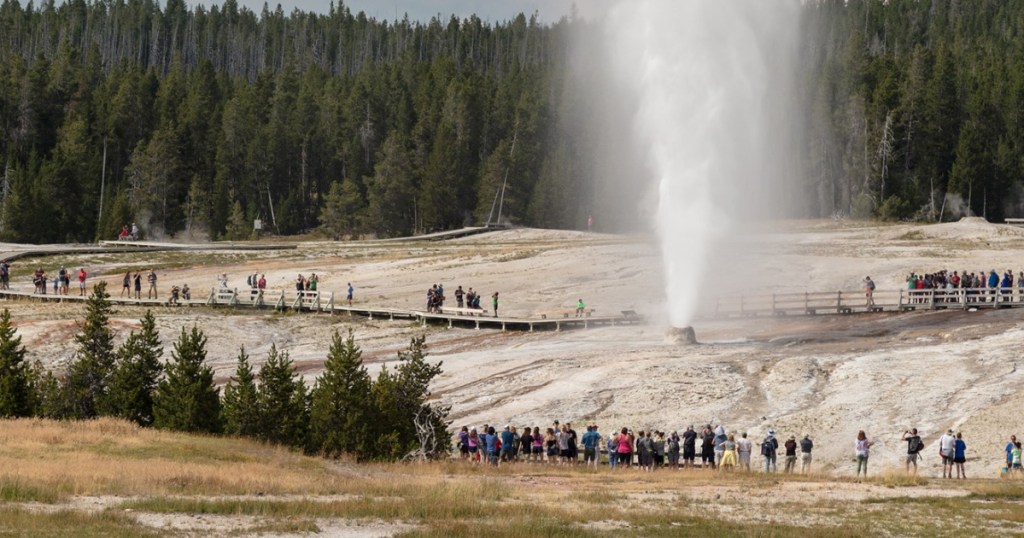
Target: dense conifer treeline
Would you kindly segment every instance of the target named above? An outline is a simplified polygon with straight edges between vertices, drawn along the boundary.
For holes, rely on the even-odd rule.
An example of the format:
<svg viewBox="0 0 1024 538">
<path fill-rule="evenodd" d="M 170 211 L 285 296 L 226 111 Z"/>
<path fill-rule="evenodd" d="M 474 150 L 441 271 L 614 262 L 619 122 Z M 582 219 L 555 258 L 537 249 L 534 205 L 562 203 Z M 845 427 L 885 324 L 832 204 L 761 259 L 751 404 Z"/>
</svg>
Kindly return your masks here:
<svg viewBox="0 0 1024 538">
<path fill-rule="evenodd" d="M 287 354 L 273 345 L 264 364 L 254 373 L 244 348 L 240 350 L 235 374 L 222 390 L 214 385 L 214 374 L 207 362 L 206 337 L 198 327 L 183 328 L 166 363 L 160 361 L 163 351 L 152 313 L 146 312 L 139 332 L 133 331 L 119 348 L 115 349 L 109 319 L 112 307 L 103 282 L 95 287 L 76 338 L 78 348 L 70 365 L 63 371 L 45 371 L 40 363 L 29 364 L 7 309 L 0 312 L 0 418 L 36 417 L 81 420 L 104 416 L 118 417 L 146 426 L 188 432 L 238 435 L 293 447 L 329 457 L 347 456 L 359 459 L 397 460 L 410 457 L 440 458 L 450 450 L 449 408 L 428 402 L 430 382 L 442 372 L 440 363 L 428 363 L 425 337 L 413 337 L 407 350 L 399 351 L 395 368 L 385 368 L 372 380 L 362 362 L 360 350 L 351 331 L 345 339 L 335 332 L 322 372 L 310 391 Z"/>
<path fill-rule="evenodd" d="M 162 8 L 148 0 L 20 4 L 15 0 L 4 0 L 0 12 L 0 153 L 5 162 L 2 237 L 9 240 L 54 241 L 112 238 L 124 223 L 137 219 L 151 235 L 200 229 L 216 237 L 248 236 L 255 217 L 269 223 L 270 230 L 286 234 L 308 230 L 326 222 L 334 236 L 363 231 L 397 235 L 487 221 L 498 187 L 508 178 L 504 215 L 514 221 L 564 227 L 579 226 L 586 218 L 586 193 L 578 190 L 583 171 L 566 178 L 563 165 L 542 159 L 560 124 L 553 119 L 563 97 L 569 22 L 544 27 L 526 16 L 492 26 L 475 17 L 425 23 L 375 21 L 339 5 L 326 14 L 274 11 L 252 12 L 229 0 L 221 7 L 188 9 L 180 0 L 171 0 Z"/>
<path fill-rule="evenodd" d="M 617 98 L 614 77 L 595 75 L 607 61 L 603 32 L 592 23 L 572 18 L 544 26 L 531 16 L 491 25 L 475 17 L 425 22 L 373 20 L 337 4 L 322 14 L 263 9 L 258 15 L 228 0 L 222 6 L 189 8 L 181 1 L 122 0 L 27 3 L 4 0 L 0 7 L 0 154 L 2 168 L 0 240 L 63 241 L 113 237 L 123 224 L 137 219 L 149 235 L 197 231 L 228 239 L 248 236 L 257 217 L 276 233 L 295 233 L 322 226 L 334 237 L 366 232 L 394 236 L 487 221 L 500 186 L 508 181 L 502 216 L 518 224 L 578 229 L 593 212 L 601 229 L 622 229 L 642 221 L 646 171 L 641 160 L 612 133 L 628 133 L 631 103 Z M 969 210 L 993 218 L 1024 213 L 1021 151 L 1024 147 L 1024 2 L 987 0 L 817 0 L 802 6 L 799 105 L 802 135 L 799 181 L 783 181 L 804 216 L 850 215 L 947 220 Z"/>
<path fill-rule="evenodd" d="M 824 0 L 804 5 L 802 64 L 807 95 L 803 96 L 806 124 L 805 174 L 809 215 L 834 213 L 889 218 L 950 219 L 969 213 L 995 219 L 1024 214 L 1024 2 L 996 0 L 896 0 Z"/>
</svg>

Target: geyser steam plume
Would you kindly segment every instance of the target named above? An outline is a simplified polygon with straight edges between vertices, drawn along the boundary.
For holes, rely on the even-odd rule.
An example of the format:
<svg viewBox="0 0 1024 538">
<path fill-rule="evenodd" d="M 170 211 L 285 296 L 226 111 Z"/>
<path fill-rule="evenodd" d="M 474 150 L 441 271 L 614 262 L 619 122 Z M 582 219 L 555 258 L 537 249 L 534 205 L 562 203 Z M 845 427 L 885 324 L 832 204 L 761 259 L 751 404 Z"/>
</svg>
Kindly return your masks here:
<svg viewBox="0 0 1024 538">
<path fill-rule="evenodd" d="M 709 279 L 717 264 L 727 262 L 737 223 L 755 217 L 778 216 L 783 189 L 778 188 L 793 171 L 793 134 L 800 121 L 792 111 L 799 10 L 797 2 L 762 0 L 633 0 L 617 3 L 607 20 L 614 39 L 616 71 L 632 89 L 637 100 L 636 133 L 646 154 L 646 164 L 658 189 L 656 224 L 662 250 L 669 322 L 677 328 L 690 325 L 703 290 L 723 290 L 731 285 L 722 278 Z"/>
</svg>

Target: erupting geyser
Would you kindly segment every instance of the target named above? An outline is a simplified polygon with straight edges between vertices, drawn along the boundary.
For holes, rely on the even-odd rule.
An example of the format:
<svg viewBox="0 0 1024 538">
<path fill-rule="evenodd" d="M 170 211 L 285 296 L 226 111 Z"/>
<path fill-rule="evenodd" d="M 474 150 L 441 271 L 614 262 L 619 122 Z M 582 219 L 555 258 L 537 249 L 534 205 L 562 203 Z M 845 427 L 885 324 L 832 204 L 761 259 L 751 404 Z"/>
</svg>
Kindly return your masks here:
<svg viewBox="0 0 1024 538">
<path fill-rule="evenodd" d="M 746 0 L 629 0 L 616 4 L 607 20 L 615 41 L 616 72 L 635 93 L 637 101 L 636 132 L 646 152 L 646 165 L 659 189 L 655 219 L 663 256 L 668 321 L 672 327 L 689 327 L 702 299 L 709 292 L 727 293 L 739 283 L 708 277 L 721 274 L 715 267 L 733 260 L 737 242 L 731 240 L 740 221 L 778 215 L 779 185 L 792 168 L 791 135 L 800 123 L 791 104 L 797 44 L 799 5 L 796 1 Z"/>
</svg>

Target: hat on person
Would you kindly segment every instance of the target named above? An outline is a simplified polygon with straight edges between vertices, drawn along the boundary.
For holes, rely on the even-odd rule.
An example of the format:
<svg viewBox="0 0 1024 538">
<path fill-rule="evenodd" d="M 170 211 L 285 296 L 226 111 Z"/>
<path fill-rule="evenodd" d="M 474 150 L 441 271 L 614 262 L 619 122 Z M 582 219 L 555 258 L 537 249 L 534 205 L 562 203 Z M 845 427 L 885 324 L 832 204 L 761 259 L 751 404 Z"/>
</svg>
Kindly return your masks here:
<svg viewBox="0 0 1024 538">
<path fill-rule="evenodd" d="M 770 436 L 774 436 L 776 433 L 774 429 L 769 429 L 768 431 L 768 435 Z"/>
<path fill-rule="evenodd" d="M 952 429 L 948 429 L 947 432 L 949 434 L 953 434 L 953 430 Z"/>
<path fill-rule="evenodd" d="M 789 439 L 791 440 L 795 440 L 795 436 L 791 435 Z"/>
</svg>

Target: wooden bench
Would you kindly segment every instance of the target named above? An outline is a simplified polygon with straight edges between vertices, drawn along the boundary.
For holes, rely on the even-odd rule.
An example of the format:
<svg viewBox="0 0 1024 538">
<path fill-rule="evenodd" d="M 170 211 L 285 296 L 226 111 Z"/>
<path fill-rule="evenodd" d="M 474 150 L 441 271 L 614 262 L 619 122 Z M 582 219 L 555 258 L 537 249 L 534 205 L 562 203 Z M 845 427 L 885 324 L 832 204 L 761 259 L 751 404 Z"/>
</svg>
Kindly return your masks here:
<svg viewBox="0 0 1024 538">
<path fill-rule="evenodd" d="M 450 314 L 470 316 L 484 316 L 488 313 L 485 309 L 449 307 L 441 307 L 439 311 L 443 314 Z"/>
</svg>

